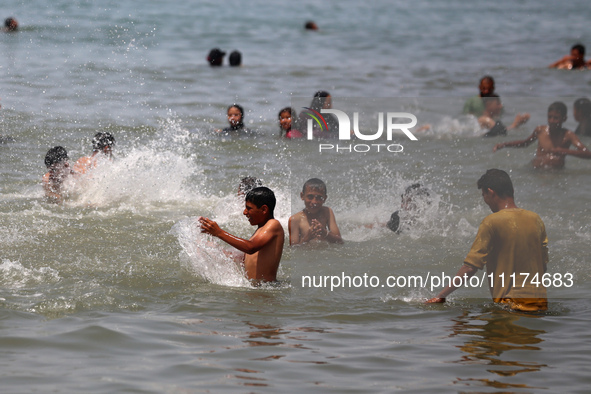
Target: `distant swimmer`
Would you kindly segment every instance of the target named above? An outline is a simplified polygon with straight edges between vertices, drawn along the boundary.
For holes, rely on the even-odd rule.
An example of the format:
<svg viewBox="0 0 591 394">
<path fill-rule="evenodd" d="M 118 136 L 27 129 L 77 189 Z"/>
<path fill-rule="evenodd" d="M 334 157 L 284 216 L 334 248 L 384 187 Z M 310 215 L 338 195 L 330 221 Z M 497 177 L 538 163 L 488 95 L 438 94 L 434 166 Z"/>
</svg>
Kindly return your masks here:
<svg viewBox="0 0 591 394">
<path fill-rule="evenodd" d="M 227 118 L 230 126 L 218 131 L 219 133 L 230 134 L 252 133 L 249 129 L 244 126 L 244 111 L 243 107 L 237 104 L 233 104 L 227 108 Z"/>
<path fill-rule="evenodd" d="M 221 229 L 216 222 L 204 217 L 199 217 L 201 232 L 206 233 L 218 238 L 244 253 L 242 261 L 247 278 L 257 284 L 263 282 L 271 282 L 275 281 L 282 254 L 284 242 L 284 231 L 279 221 L 274 218 L 274 211 L 276 200 L 274 193 L 266 187 L 257 187 L 248 192 L 245 199 L 245 208 L 243 213 L 248 219 L 251 225 L 258 227 L 249 240 L 240 238 Z"/>
<path fill-rule="evenodd" d="M 343 243 L 340 232 L 336 222 L 335 216 L 331 208 L 324 206 L 327 196 L 327 189 L 325 183 L 321 180 L 317 178 L 312 178 L 305 182 L 300 197 L 304 201 L 305 207 L 302 211 L 291 216 L 288 223 L 290 245 L 302 244 L 314 241 L 326 241 L 330 243 Z"/>
<path fill-rule="evenodd" d="M 73 169 L 76 174 L 84 174 L 96 167 L 101 159 L 105 159 L 112 160 L 113 156 L 112 151 L 115 144 L 115 138 L 110 132 L 98 132 L 94 137 L 92 142 L 93 148 L 93 152 L 90 156 L 82 157 L 74 164 Z"/>
<path fill-rule="evenodd" d="M 587 98 L 579 98 L 574 102 L 573 111 L 573 116 L 578 125 L 575 131 L 575 134 L 583 136 L 591 136 L 591 101 Z"/>
<path fill-rule="evenodd" d="M 559 60 L 549 66 L 549 68 L 565 69 L 574 70 L 580 69 L 584 69 L 588 68 L 589 64 L 585 60 L 585 47 L 581 44 L 576 44 L 572 46 L 570 54 L 565 56 Z"/>
<path fill-rule="evenodd" d="M 317 31 L 318 29 L 318 28 L 317 24 L 313 21 L 310 20 L 305 23 L 304 28 L 307 30 Z"/>
<path fill-rule="evenodd" d="M 297 119 L 297 114 L 295 110 L 291 107 L 285 107 L 279 111 L 278 117 L 280 130 L 281 130 L 281 135 L 289 139 L 302 138 L 303 134 L 295 128 L 292 128 L 292 120 Z"/>
<path fill-rule="evenodd" d="M 481 116 L 484 111 L 484 103 L 482 98 L 492 96 L 495 92 L 495 82 L 493 76 L 487 75 L 482 77 L 479 83 L 479 95 L 474 96 L 470 98 L 465 102 L 463 110 L 463 114 L 471 114 L 477 117 Z"/>
<path fill-rule="evenodd" d="M 12 17 L 8 17 L 10 18 L 6 18 L 4 24 L 4 30 L 7 32 L 16 32 L 18 29 L 18 23 L 16 19 Z"/>
<path fill-rule="evenodd" d="M 529 113 L 517 114 L 512 124 L 507 127 L 500 120 L 503 110 L 503 106 L 499 96 L 495 94 L 491 95 L 491 96 L 482 98 L 485 108 L 482 116 L 478 118 L 479 123 L 481 127 L 489 130 L 482 136 L 486 137 L 490 137 L 502 135 L 506 135 L 508 130 L 514 129 L 526 123 L 530 118 Z"/>
<path fill-rule="evenodd" d="M 561 126 L 567 120 L 567 108 L 565 104 L 561 102 L 553 102 L 548 109 L 548 125 L 537 126 L 534 131 L 527 139 L 496 144 L 493 150 L 493 152 L 506 147 L 515 147 L 519 148 L 528 146 L 536 140 L 538 140 L 538 146 L 536 155 L 532 162 L 534 168 L 563 168 L 565 164 L 565 156 L 570 155 L 581 158 L 587 159 L 591 159 L 591 153 L 586 146 L 582 144 L 578 137 L 571 131 Z M 569 149 L 570 145 L 574 145 L 575 149 Z"/>
<path fill-rule="evenodd" d="M 314 95 L 309 107 L 301 111 L 295 126 L 299 131 L 307 130 L 308 121 L 320 115 L 324 118 L 325 123 L 321 122 L 319 125 L 316 121 L 312 123 L 312 129 L 315 137 L 324 138 L 338 137 L 339 125 L 338 121 L 334 115 L 329 113 L 321 113 L 322 109 L 332 109 L 332 97 L 330 93 L 326 91 L 317 91 Z"/>
<path fill-rule="evenodd" d="M 56 146 L 47 152 L 44 162 L 49 171 L 44 175 L 42 180 L 44 192 L 47 199 L 52 202 L 58 203 L 62 202 L 64 197 L 62 188 L 64 182 L 72 173 L 70 168 L 68 155 L 66 149 L 61 146 Z"/>
<path fill-rule="evenodd" d="M 223 60 L 224 57 L 226 53 L 222 51 L 218 48 L 213 48 L 209 53 L 207 60 L 209 62 L 210 66 L 215 67 L 222 66 Z"/>
<path fill-rule="evenodd" d="M 497 169 L 489 169 L 477 182 L 478 189 L 482 191 L 482 197 L 493 213 L 487 216 L 481 223 L 471 249 L 465 259 L 463 264 L 454 277 L 450 277 L 449 282 L 442 281 L 447 285 L 435 298 L 431 298 L 427 303 L 443 303 L 452 292 L 461 287 L 466 287 L 473 282 L 469 280 L 478 270 L 486 268 L 490 292 L 494 302 L 507 304 L 511 309 L 530 312 L 547 310 L 547 293 L 543 278 L 547 271 L 548 257 L 548 239 L 543 221 L 536 213 L 517 207 L 514 200 L 514 189 L 509 175 L 504 171 Z"/>
<path fill-rule="evenodd" d="M 232 67 L 237 67 L 241 66 L 242 62 L 242 56 L 240 52 L 236 50 L 235 50 L 229 54 L 229 65 Z"/>
</svg>

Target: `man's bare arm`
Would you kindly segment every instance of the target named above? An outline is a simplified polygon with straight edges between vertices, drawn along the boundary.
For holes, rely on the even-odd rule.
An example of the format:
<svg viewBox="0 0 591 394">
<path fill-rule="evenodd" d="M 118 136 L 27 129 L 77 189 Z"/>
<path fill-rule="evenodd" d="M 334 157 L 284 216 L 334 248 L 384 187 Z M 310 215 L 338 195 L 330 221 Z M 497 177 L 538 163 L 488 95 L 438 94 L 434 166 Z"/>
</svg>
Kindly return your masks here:
<svg viewBox="0 0 591 394">
<path fill-rule="evenodd" d="M 532 134 L 526 139 L 507 142 L 496 144 L 493 149 L 493 153 L 500 149 L 507 147 L 526 147 L 528 146 L 535 141 L 538 137 L 539 128 L 536 128 Z"/>
<path fill-rule="evenodd" d="M 455 281 L 453 279 L 451 284 L 440 292 L 437 296 L 426 301 L 426 303 L 444 303 L 447 296 L 457 289 L 463 285 L 464 275 L 466 278 L 466 280 L 471 277 L 477 272 L 477 268 L 474 267 L 467 264 L 463 264 L 461 268 L 458 271 L 455 276 L 461 278 L 459 286 L 454 286 Z"/>
<path fill-rule="evenodd" d="M 560 147 L 552 149 L 552 153 L 556 154 L 565 155 L 570 155 L 581 158 L 586 159 L 591 159 L 591 152 L 579 139 L 575 134 L 569 131 L 568 137 L 570 142 L 577 149 L 560 148 Z"/>
<path fill-rule="evenodd" d="M 249 240 L 243 239 L 231 234 L 226 231 L 221 229 L 217 223 L 207 218 L 200 217 L 199 221 L 201 224 L 201 231 L 212 235 L 222 240 L 237 249 L 247 254 L 253 254 L 257 252 L 267 245 L 273 238 L 279 234 L 277 226 L 281 225 L 273 218 L 258 230 L 255 233 Z"/>
</svg>

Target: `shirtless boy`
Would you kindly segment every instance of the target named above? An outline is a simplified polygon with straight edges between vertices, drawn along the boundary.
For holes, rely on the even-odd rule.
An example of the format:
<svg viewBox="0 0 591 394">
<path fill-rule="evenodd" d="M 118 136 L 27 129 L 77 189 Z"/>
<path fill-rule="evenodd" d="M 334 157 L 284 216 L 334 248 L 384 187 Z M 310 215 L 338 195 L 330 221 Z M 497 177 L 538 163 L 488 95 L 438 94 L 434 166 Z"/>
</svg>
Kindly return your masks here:
<svg viewBox="0 0 591 394">
<path fill-rule="evenodd" d="M 576 44 L 572 46 L 570 54 L 565 56 L 559 60 L 549 66 L 549 68 L 566 69 L 570 69 L 574 70 L 579 69 L 584 69 L 588 67 L 588 64 L 585 60 L 585 47 L 581 44 Z"/>
<path fill-rule="evenodd" d="M 321 179 L 313 178 L 305 182 L 300 197 L 304 201 L 305 207 L 302 211 L 291 216 L 288 223 L 290 240 L 290 245 L 302 244 L 307 242 L 325 240 L 331 243 L 343 243 L 332 209 L 323 205 L 327 197 L 325 184 Z"/>
<path fill-rule="evenodd" d="M 562 127 L 567 118 L 567 108 L 565 104 L 561 102 L 553 102 L 548 109 L 548 125 L 537 126 L 534 131 L 527 139 L 496 144 L 492 151 L 494 152 L 505 147 L 527 147 L 537 139 L 538 145 L 536 155 L 532 162 L 534 168 L 563 168 L 565 163 L 565 156 L 570 155 L 575 156 L 580 158 L 591 159 L 591 153 L 586 146 L 582 144 L 578 137 L 571 131 Z M 568 149 L 572 145 L 577 149 Z"/>
<path fill-rule="evenodd" d="M 209 234 L 218 238 L 244 253 L 243 264 L 247 278 L 256 283 L 276 281 L 276 276 L 282 254 L 284 242 L 284 231 L 279 221 L 274 218 L 274 210 L 276 203 L 275 195 L 271 190 L 265 187 L 257 187 L 248 192 L 245 199 L 245 208 L 243 213 L 248 219 L 251 225 L 258 227 L 254 234 L 248 240 L 240 238 L 221 229 L 217 223 L 208 218 L 200 217 L 201 232 Z"/>
</svg>

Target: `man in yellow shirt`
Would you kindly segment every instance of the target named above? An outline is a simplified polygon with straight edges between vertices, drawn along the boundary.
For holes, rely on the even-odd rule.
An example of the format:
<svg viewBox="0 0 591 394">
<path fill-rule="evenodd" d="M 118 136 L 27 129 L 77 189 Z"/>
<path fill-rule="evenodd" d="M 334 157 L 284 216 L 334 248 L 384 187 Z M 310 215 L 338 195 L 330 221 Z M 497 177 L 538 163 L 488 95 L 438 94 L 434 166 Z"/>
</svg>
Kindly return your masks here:
<svg viewBox="0 0 591 394">
<path fill-rule="evenodd" d="M 539 311 L 547 309 L 546 289 L 542 284 L 542 277 L 546 272 L 548 260 L 547 239 L 544 223 L 536 213 L 519 208 L 515 205 L 513 185 L 509 176 L 504 170 L 490 169 L 478 180 L 477 187 L 481 189 L 484 201 L 493 212 L 482 221 L 471 249 L 455 277 L 461 277 L 460 285 L 454 280 L 434 298 L 430 299 L 426 303 L 444 303 L 446 297 L 486 265 L 491 295 L 494 302 L 507 303 L 513 309 L 524 311 Z"/>
</svg>

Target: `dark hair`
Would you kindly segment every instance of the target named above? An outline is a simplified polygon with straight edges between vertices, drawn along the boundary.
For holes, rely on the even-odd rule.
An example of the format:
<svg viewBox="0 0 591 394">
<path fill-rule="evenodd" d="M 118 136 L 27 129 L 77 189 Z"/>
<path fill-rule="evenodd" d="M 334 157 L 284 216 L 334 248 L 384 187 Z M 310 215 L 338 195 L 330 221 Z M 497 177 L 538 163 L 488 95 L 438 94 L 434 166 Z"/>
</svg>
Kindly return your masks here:
<svg viewBox="0 0 591 394">
<path fill-rule="evenodd" d="M 578 43 L 574 45 L 573 45 L 571 49 L 572 50 L 577 50 L 580 54 L 582 56 L 586 55 L 585 54 L 585 46 L 579 43 Z"/>
<path fill-rule="evenodd" d="M 239 191 L 243 193 L 244 194 L 246 194 L 256 187 L 260 187 L 264 184 L 263 183 L 260 179 L 253 177 L 249 176 L 241 179 L 239 186 Z"/>
<path fill-rule="evenodd" d="M 312 189 L 317 189 L 324 192 L 324 194 L 327 194 L 327 188 L 325 183 L 321 180 L 317 178 L 311 178 L 305 182 L 303 186 L 302 193 L 305 193 L 306 188 L 308 187 Z"/>
<path fill-rule="evenodd" d="M 223 58 L 226 53 L 222 51 L 218 48 L 213 48 L 209 53 L 207 60 L 211 66 L 221 66 L 223 61 Z"/>
<path fill-rule="evenodd" d="M 557 101 L 553 103 L 548 107 L 548 112 L 552 111 L 556 111 L 560 113 L 563 117 L 567 117 L 567 107 L 564 103 L 560 101 Z"/>
<path fill-rule="evenodd" d="M 237 108 L 239 111 L 241 115 L 241 118 L 239 122 L 235 125 L 231 125 L 231 129 L 234 130 L 238 130 L 244 128 L 244 122 L 243 124 L 244 118 L 244 111 L 243 107 L 237 104 L 233 104 L 227 108 L 227 112 L 228 111 L 232 108 Z"/>
<path fill-rule="evenodd" d="M 305 23 L 305 29 L 310 30 L 317 30 L 318 27 L 317 26 L 315 22 L 310 20 Z"/>
<path fill-rule="evenodd" d="M 278 116 L 279 120 L 281 118 L 281 114 L 284 112 L 289 112 L 290 116 L 291 114 L 292 118 L 295 118 L 297 116 L 296 111 L 290 107 L 284 107 L 279 111 Z"/>
<path fill-rule="evenodd" d="M 512 182 L 509 176 L 505 171 L 497 169 L 489 169 L 477 182 L 478 189 L 490 189 L 494 191 L 500 197 L 514 197 L 514 190 Z"/>
<path fill-rule="evenodd" d="M 276 203 L 276 199 L 274 194 L 272 190 L 266 187 L 262 186 L 260 187 L 256 187 L 248 192 L 244 201 L 253 203 L 257 208 L 261 208 L 264 204 L 268 207 L 272 217 Z"/>
<path fill-rule="evenodd" d="M 229 62 L 230 66 L 240 66 L 241 64 L 241 54 L 240 52 L 235 50 L 236 51 L 231 52 L 229 56 Z"/>
<path fill-rule="evenodd" d="M 317 92 L 316 92 L 311 103 L 310 108 L 318 112 L 323 108 L 327 97 L 331 94 L 326 91 L 319 91 Z"/>
<path fill-rule="evenodd" d="M 68 155 L 66 149 L 61 146 L 57 146 L 50 149 L 47 153 L 44 161 L 47 168 L 49 168 L 54 165 L 64 161 L 68 160 Z"/>
<path fill-rule="evenodd" d="M 18 23 L 14 18 L 10 17 L 6 18 L 4 23 L 5 27 L 8 31 L 16 31 L 18 28 Z"/>
<path fill-rule="evenodd" d="M 111 133 L 107 132 L 98 132 L 93 138 L 92 142 L 93 148 L 94 151 L 98 151 L 102 150 L 106 147 L 111 147 L 115 145 L 115 141 L 114 137 Z"/>
<path fill-rule="evenodd" d="M 483 76 L 480 80 L 480 83 L 484 82 L 486 80 L 490 81 L 494 86 L 495 82 L 495 81 L 493 77 L 489 75 L 487 75 Z"/>
<path fill-rule="evenodd" d="M 586 98 L 578 98 L 574 103 L 574 107 L 577 111 L 580 116 L 587 119 L 591 118 L 591 100 L 590 100 Z"/>
<path fill-rule="evenodd" d="M 421 183 L 414 183 L 409 186 L 405 189 L 404 193 L 401 198 L 410 197 L 417 197 L 421 196 L 430 197 L 430 194 L 428 189 L 424 187 Z"/>
</svg>

